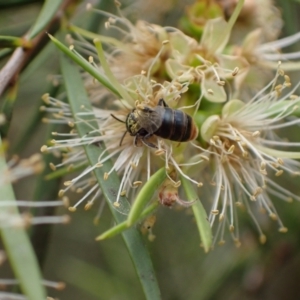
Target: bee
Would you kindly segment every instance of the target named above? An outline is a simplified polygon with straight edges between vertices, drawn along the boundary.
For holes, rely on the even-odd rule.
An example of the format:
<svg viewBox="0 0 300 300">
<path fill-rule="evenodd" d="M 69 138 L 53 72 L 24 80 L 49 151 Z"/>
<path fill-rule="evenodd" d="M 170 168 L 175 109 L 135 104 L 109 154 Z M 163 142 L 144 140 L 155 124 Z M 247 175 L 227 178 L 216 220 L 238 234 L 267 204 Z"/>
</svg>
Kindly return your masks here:
<svg viewBox="0 0 300 300">
<path fill-rule="evenodd" d="M 173 141 L 184 142 L 196 139 L 198 135 L 198 129 L 192 118 L 192 117 L 180 110 L 169 108 L 163 99 L 160 99 L 157 106 L 153 108 L 146 106 L 141 106 L 133 109 L 127 116 L 126 121 L 123 121 L 112 115 L 115 119 L 126 124 L 126 130 L 120 141 L 120 147 L 127 132 L 132 136 L 134 136 L 134 145 L 137 146 L 139 140 L 145 145 L 151 148 L 159 148 L 148 140 L 154 135 Z"/>
</svg>

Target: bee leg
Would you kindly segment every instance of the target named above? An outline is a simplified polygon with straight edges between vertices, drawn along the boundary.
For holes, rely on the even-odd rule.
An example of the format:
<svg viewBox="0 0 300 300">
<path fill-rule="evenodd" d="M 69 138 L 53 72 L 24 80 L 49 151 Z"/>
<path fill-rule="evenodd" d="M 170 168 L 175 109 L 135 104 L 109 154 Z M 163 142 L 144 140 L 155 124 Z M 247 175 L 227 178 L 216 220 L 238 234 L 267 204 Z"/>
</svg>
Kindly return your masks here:
<svg viewBox="0 0 300 300">
<path fill-rule="evenodd" d="M 165 99 L 160 99 L 158 102 L 158 106 L 168 107 L 168 106 L 164 100 Z"/>
<path fill-rule="evenodd" d="M 158 149 L 158 147 L 154 144 L 146 140 L 146 139 L 150 138 L 153 134 L 147 133 L 149 134 L 147 134 L 141 137 L 143 138 L 141 139 L 144 145 L 149 146 L 147 147 Z"/>
</svg>

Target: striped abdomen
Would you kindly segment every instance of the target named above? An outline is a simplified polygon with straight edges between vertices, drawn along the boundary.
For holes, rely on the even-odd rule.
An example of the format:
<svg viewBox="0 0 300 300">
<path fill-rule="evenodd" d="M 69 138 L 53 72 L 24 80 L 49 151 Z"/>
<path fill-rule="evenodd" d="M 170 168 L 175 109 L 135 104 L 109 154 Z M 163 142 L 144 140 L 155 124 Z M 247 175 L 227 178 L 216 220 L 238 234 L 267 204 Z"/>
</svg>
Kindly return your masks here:
<svg viewBox="0 0 300 300">
<path fill-rule="evenodd" d="M 168 107 L 165 107 L 161 125 L 153 134 L 154 134 L 160 137 L 174 141 L 183 142 L 196 139 L 198 135 L 198 129 L 193 120 L 190 116 L 183 112 L 179 110 L 172 109 Z"/>
</svg>

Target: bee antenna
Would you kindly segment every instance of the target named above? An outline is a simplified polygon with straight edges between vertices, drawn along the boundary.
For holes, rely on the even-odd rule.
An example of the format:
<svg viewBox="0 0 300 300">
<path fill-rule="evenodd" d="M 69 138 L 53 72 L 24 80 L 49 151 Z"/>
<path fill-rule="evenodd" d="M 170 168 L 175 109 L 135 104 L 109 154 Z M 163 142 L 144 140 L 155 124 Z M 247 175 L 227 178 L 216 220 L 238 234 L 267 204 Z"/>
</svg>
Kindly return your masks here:
<svg viewBox="0 0 300 300">
<path fill-rule="evenodd" d="M 122 123 L 126 123 L 126 122 L 122 120 L 115 116 L 116 115 L 111 114 L 112 117 L 118 121 Z"/>
<path fill-rule="evenodd" d="M 127 130 L 126 130 L 123 135 L 120 141 L 119 147 L 120 146 L 121 146 L 127 132 Z"/>
</svg>

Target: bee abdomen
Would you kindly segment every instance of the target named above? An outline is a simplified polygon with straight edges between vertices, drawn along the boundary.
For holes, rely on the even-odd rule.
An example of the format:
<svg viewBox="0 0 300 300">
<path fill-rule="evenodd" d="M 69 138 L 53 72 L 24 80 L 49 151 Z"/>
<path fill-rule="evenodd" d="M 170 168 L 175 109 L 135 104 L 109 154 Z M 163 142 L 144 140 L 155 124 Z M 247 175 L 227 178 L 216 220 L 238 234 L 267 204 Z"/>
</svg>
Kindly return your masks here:
<svg viewBox="0 0 300 300">
<path fill-rule="evenodd" d="M 195 139 L 198 134 L 198 130 L 191 117 L 185 113 L 179 110 L 176 110 L 166 107 L 163 117 L 162 123 L 160 127 L 154 134 L 163 138 L 168 139 L 174 141 L 183 142 Z"/>
</svg>

